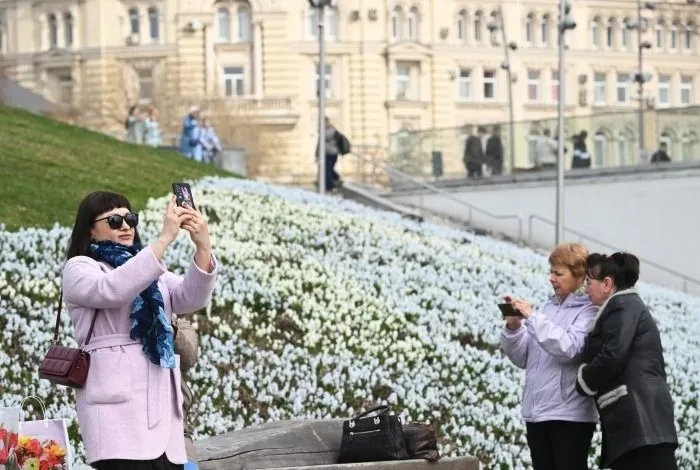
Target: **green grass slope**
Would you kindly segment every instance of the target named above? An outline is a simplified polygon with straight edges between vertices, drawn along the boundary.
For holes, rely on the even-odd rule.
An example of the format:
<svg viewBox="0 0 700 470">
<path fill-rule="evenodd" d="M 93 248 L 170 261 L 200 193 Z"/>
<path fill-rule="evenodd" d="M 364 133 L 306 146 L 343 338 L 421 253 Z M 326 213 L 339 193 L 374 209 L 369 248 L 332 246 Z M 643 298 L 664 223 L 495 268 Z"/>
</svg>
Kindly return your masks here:
<svg viewBox="0 0 700 470">
<path fill-rule="evenodd" d="M 13 230 L 23 227 L 48 227 L 57 222 L 70 227 L 79 201 L 89 192 L 95 190 L 113 190 L 125 194 L 137 209 L 145 207 L 148 198 L 164 194 L 171 190 L 171 182 L 186 179 L 196 179 L 209 175 L 231 175 L 210 165 L 196 163 L 173 152 L 125 143 L 101 134 L 12 108 L 0 106 L 0 202 L 0 223 Z"/>
</svg>

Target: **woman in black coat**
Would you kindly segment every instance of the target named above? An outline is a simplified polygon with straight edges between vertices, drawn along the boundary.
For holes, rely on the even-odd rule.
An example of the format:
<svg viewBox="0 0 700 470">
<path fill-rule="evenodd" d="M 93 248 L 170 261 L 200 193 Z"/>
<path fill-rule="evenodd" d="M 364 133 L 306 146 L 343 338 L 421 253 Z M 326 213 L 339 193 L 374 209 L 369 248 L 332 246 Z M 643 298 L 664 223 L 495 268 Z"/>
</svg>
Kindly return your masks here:
<svg viewBox="0 0 700 470">
<path fill-rule="evenodd" d="M 667 382 L 660 335 L 654 319 L 634 288 L 639 276 L 639 259 L 628 253 L 616 253 L 610 256 L 591 254 L 587 260 L 587 289 L 593 303 L 601 306 L 588 337 L 582 365 L 578 371 L 577 390 L 583 395 L 595 397 L 600 417 L 603 436 L 601 467 L 616 470 L 677 470 L 677 465 L 674 454 L 678 443 L 674 417 L 674 407 Z"/>
</svg>

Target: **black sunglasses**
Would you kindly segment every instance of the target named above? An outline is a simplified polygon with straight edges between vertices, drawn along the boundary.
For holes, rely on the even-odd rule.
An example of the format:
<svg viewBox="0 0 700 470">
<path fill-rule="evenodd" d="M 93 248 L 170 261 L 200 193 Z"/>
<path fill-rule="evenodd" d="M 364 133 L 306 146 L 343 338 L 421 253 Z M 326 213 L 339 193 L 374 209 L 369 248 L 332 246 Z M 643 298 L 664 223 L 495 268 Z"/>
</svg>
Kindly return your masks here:
<svg viewBox="0 0 700 470">
<path fill-rule="evenodd" d="M 95 220 L 95 223 L 106 219 L 111 229 L 120 229 L 125 221 L 130 228 L 135 228 L 138 224 L 138 214 L 134 213 L 128 213 L 124 216 L 117 214 L 115 214 Z"/>
</svg>

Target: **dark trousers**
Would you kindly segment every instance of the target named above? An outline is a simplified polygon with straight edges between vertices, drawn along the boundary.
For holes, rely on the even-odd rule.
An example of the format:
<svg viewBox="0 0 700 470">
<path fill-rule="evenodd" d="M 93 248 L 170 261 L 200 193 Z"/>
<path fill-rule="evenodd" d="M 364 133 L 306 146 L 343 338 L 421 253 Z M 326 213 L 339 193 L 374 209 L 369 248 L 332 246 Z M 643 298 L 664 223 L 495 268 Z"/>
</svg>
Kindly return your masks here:
<svg viewBox="0 0 700 470">
<path fill-rule="evenodd" d="M 338 159 L 338 154 L 326 154 L 325 167 L 326 179 L 325 186 L 328 191 L 334 188 L 340 179 L 340 175 L 336 172 L 335 167 L 337 163 Z"/>
<path fill-rule="evenodd" d="M 169 462 L 165 454 L 156 459 L 145 461 L 125 460 L 117 459 L 103 460 L 93 463 L 92 467 L 98 470 L 183 470 L 185 465 L 179 464 L 174 464 Z"/>
<path fill-rule="evenodd" d="M 467 174 L 468 178 L 479 178 L 483 176 L 483 173 L 482 164 L 473 163 L 471 162 L 467 162 L 466 164 Z"/>
<path fill-rule="evenodd" d="M 678 468 L 675 456 L 675 446 L 668 444 L 660 444 L 658 445 L 644 446 L 628 452 L 614 461 L 611 465 L 611 470 L 677 470 Z"/>
<path fill-rule="evenodd" d="M 491 174 L 494 175 L 501 175 L 503 172 L 503 161 L 502 157 L 492 156 L 490 158 L 490 163 L 489 165 L 491 169 Z"/>
<path fill-rule="evenodd" d="M 527 440 L 530 450 L 534 470 L 588 470 L 588 454 L 596 423 L 582 423 L 566 421 L 546 421 L 537 423 L 527 423 Z"/>
</svg>

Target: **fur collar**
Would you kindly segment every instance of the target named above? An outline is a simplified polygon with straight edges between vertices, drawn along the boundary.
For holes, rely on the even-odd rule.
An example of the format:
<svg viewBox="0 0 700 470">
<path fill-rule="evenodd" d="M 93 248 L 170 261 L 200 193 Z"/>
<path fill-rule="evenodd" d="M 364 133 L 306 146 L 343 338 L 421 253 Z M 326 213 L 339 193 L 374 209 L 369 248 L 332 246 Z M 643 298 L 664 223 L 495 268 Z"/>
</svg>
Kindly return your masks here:
<svg viewBox="0 0 700 470">
<path fill-rule="evenodd" d="M 590 333 L 594 327 L 597 323 L 600 317 L 612 298 L 623 295 L 636 294 L 638 295 L 638 290 L 635 288 L 631 288 L 629 289 L 621 290 L 617 291 L 610 296 L 599 309 L 597 313 L 594 321 L 589 328 L 588 332 Z"/>
</svg>

